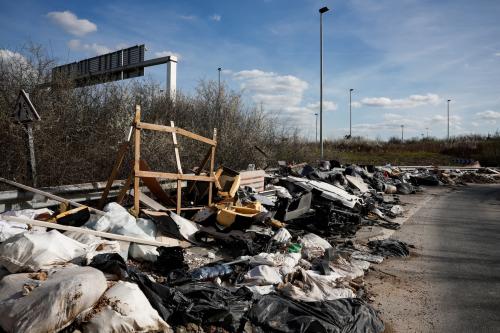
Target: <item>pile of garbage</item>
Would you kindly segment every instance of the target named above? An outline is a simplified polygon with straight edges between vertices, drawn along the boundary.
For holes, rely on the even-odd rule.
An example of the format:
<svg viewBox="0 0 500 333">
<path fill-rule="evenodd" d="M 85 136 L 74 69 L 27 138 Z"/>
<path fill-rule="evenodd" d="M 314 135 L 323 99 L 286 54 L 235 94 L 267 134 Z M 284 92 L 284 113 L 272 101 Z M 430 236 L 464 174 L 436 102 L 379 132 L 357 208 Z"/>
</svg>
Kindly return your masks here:
<svg viewBox="0 0 500 333">
<path fill-rule="evenodd" d="M 238 172 L 225 168 L 218 175 L 218 186 L 214 190 L 214 204 L 198 210 L 184 210 L 182 214 L 144 209 L 137 218 L 124 206 L 110 201 L 102 212 L 82 207 L 75 210 L 32 209 L 4 212 L 0 217 L 0 326 L 6 332 L 189 332 L 383 332 L 384 324 L 369 302 L 363 278 L 372 264 L 380 263 L 388 256 L 409 256 L 408 245 L 395 239 L 376 240 L 365 243 L 356 241 L 356 232 L 364 226 L 377 226 L 396 230 L 400 225 L 393 219 L 405 212 L 398 196 L 419 192 L 423 186 L 440 184 L 438 176 L 425 171 L 404 172 L 396 168 L 351 165 L 344 168 L 334 161 L 324 161 L 318 168 L 305 164 L 291 165 L 281 162 L 279 168 L 266 171 L 264 191 L 241 185 Z"/>
</svg>

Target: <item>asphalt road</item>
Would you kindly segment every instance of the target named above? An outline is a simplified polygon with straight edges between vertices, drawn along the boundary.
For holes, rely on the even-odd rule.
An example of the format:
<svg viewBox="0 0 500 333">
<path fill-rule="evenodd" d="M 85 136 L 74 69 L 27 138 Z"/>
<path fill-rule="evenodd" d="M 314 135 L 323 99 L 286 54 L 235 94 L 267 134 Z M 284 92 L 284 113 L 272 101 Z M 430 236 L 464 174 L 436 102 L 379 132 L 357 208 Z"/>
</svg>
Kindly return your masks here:
<svg viewBox="0 0 500 333">
<path fill-rule="evenodd" d="M 418 210 L 392 237 L 405 241 L 415 246 L 410 257 L 406 259 L 390 259 L 375 268 L 377 271 L 370 273 L 367 281 L 376 295 L 374 305 L 382 314 L 383 319 L 387 324 L 387 332 L 500 332 L 500 185 L 471 185 L 457 190 L 437 193 Z"/>
</svg>

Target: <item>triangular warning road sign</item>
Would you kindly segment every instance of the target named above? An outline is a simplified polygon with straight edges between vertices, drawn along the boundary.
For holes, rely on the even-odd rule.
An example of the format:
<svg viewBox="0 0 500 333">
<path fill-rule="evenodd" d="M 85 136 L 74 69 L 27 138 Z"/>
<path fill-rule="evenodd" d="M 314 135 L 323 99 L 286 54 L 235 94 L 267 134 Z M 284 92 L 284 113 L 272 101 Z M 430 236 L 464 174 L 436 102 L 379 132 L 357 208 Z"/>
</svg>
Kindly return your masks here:
<svg viewBox="0 0 500 333">
<path fill-rule="evenodd" d="M 23 123 L 27 123 L 35 121 L 41 119 L 37 112 L 30 100 L 26 92 L 21 89 L 13 112 L 12 116 L 16 122 Z"/>
</svg>

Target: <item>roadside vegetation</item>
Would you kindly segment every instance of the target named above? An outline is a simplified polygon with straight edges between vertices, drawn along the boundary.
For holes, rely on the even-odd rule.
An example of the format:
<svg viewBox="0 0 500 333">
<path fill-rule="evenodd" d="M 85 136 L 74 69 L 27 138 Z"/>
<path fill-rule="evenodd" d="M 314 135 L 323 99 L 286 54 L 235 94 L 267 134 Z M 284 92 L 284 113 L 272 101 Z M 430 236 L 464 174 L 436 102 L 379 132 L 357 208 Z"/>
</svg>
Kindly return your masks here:
<svg viewBox="0 0 500 333">
<path fill-rule="evenodd" d="M 217 164 L 239 169 L 246 168 L 250 163 L 260 167 L 276 165 L 277 160 L 315 162 L 319 155 L 319 145 L 300 136 L 298 129 L 289 127 L 279 119 L 255 106 L 245 104 L 239 91 L 228 90 L 224 85 L 219 93 L 217 82 L 200 81 L 195 92 L 188 95 L 179 93 L 175 100 L 168 99 L 161 91 L 158 84 L 149 80 L 139 80 L 76 88 L 72 87 L 70 82 L 59 80 L 50 88 L 41 88 L 40 84 L 49 81 L 51 69 L 56 64 L 40 46 L 29 46 L 23 51 L 24 57 L 0 57 L 0 176 L 28 184 L 26 135 L 22 126 L 13 122 L 11 116 L 20 88 L 28 92 L 42 119 L 34 125 L 34 134 L 39 186 L 52 186 L 64 184 L 106 180 L 112 168 L 119 144 L 126 139 L 133 117 L 136 102 L 142 106 L 142 121 L 169 125 L 171 120 L 178 126 L 207 137 L 212 137 L 213 129 L 217 127 Z M 396 139 L 385 141 L 356 138 L 325 143 L 325 158 L 339 160 L 343 163 L 378 164 L 456 164 L 454 158 L 479 160 L 482 165 L 500 165 L 500 136 L 497 132 L 493 137 L 471 136 L 457 137 L 448 142 L 434 138 L 410 139 L 402 143 Z M 154 171 L 173 171 L 175 163 L 171 136 L 164 133 L 145 132 L 142 137 L 142 155 Z M 188 169 L 198 165 L 206 152 L 207 147 L 185 138 L 178 138 L 183 168 Z M 119 177 L 125 178 L 129 172 L 125 170 Z M 131 161 L 130 153 L 126 165 Z"/>
</svg>

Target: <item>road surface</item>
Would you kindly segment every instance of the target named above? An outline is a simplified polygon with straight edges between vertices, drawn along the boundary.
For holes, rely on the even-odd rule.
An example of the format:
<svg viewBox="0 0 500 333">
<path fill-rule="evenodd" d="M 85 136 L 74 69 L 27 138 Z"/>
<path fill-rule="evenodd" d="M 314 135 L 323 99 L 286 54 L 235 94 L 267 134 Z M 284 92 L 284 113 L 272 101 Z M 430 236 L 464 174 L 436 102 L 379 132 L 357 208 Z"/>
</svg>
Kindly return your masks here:
<svg viewBox="0 0 500 333">
<path fill-rule="evenodd" d="M 374 294 L 374 306 L 379 310 L 387 326 L 386 332 L 500 332 L 500 185 L 472 185 L 454 190 L 441 190 L 422 206 L 392 237 L 405 241 L 415 246 L 410 257 L 406 259 L 394 258 L 385 261 L 368 274 L 367 281 L 369 288 Z"/>
</svg>

